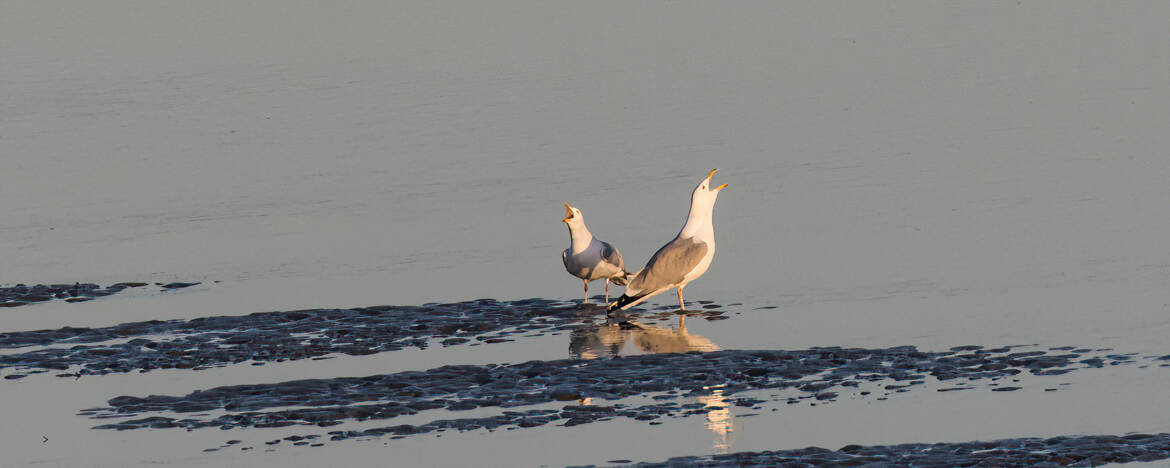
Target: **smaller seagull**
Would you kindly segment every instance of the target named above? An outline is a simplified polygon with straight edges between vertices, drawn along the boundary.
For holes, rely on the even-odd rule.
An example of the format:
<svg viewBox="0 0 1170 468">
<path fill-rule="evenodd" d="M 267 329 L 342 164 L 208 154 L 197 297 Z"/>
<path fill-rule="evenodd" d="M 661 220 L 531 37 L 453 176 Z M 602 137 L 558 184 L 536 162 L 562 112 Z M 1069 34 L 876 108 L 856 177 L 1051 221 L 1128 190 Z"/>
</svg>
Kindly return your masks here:
<svg viewBox="0 0 1170 468">
<path fill-rule="evenodd" d="M 594 238 L 586 226 L 580 210 L 565 203 L 566 217 L 561 221 L 568 225 L 572 245 L 562 253 L 563 262 L 567 271 L 574 276 L 582 279 L 584 284 L 585 298 L 584 302 L 588 304 L 588 285 L 590 281 L 601 279 L 606 280 L 605 299 L 608 303 L 610 281 L 619 285 L 627 285 L 626 278 L 631 274 L 624 269 L 624 261 L 619 251 L 608 243 Z"/>
<path fill-rule="evenodd" d="M 633 276 L 622 296 L 608 305 L 607 312 L 626 309 L 668 289 L 677 288 L 680 309 L 684 310 L 683 289 L 687 284 L 703 275 L 710 265 L 715 251 L 715 244 L 712 220 L 713 208 L 719 191 L 728 186 L 711 187 L 711 179 L 717 170 L 713 169 L 692 192 L 691 204 L 686 223 L 675 238 L 657 251 L 650 259 L 644 268 Z"/>
</svg>

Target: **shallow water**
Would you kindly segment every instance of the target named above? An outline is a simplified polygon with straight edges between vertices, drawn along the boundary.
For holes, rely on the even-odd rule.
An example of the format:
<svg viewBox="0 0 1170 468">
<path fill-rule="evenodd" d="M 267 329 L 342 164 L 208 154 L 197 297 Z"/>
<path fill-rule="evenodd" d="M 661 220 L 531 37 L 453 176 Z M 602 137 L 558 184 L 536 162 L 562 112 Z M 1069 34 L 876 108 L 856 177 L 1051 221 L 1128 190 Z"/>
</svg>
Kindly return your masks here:
<svg viewBox="0 0 1170 468">
<path fill-rule="evenodd" d="M 444 337 L 426 336 L 426 345 L 357 356 L 331 349 L 330 359 L 219 365 L 223 367 L 56 377 L 77 367 L 0 381 L 0 408 L 9 422 L 0 428 L 4 464 L 64 466 L 347 464 L 418 466 L 599 464 L 745 451 L 1083 435 L 1170 432 L 1169 370 L 1142 361 L 1020 379 L 1018 392 L 939 391 L 938 381 L 883 399 L 841 396 L 830 404 L 789 404 L 756 391 L 761 408 L 712 405 L 704 415 L 601 422 L 337 441 L 318 447 L 263 443 L 306 432 L 297 428 L 102 430 L 80 412 L 120 396 L 181 395 L 222 386 L 385 375 L 455 364 L 482 365 L 685 350 L 802 350 L 830 346 L 875 349 L 905 346 L 938 353 L 963 345 L 1085 348 L 1146 358 L 1169 355 L 1170 250 L 1166 249 L 1170 132 L 1170 38 L 1163 25 L 1167 6 L 1078 3 L 994 4 L 692 3 L 355 2 L 315 4 L 121 1 L 5 2 L 0 9 L 0 206 L 0 285 L 152 282 L 85 302 L 55 300 L 0 310 L 0 333 L 303 310 L 538 298 L 559 304 L 580 299 L 580 283 L 564 273 L 558 257 L 569 241 L 560 220 L 564 200 L 581 208 L 592 233 L 619 248 L 634 269 L 681 227 L 690 190 L 714 166 L 725 189 L 714 211 L 718 253 L 708 273 L 686 289 L 689 302 L 713 301 L 726 320 L 648 316 L 674 304 L 673 294 L 653 298 L 640 320 L 661 332 L 604 327 L 599 313 L 564 318 L 579 329 L 516 332 L 508 342 L 442 345 Z M 398 422 L 349 420 L 318 432 L 385 427 Z M 469 414 L 441 410 L 412 424 Z M 152 283 L 200 282 L 167 292 Z M 142 335 L 157 343 L 178 334 Z M 5 359 L 29 350 L 4 349 Z"/>
</svg>

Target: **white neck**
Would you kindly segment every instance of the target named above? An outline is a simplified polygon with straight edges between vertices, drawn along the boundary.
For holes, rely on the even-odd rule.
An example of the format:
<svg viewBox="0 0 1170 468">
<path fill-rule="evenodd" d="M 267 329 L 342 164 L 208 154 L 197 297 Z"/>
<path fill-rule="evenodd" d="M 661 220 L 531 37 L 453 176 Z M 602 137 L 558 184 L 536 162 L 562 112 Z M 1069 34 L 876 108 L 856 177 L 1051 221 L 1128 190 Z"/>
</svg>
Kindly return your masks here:
<svg viewBox="0 0 1170 468">
<path fill-rule="evenodd" d="M 714 240 L 712 219 L 713 203 L 693 199 L 686 223 L 681 230 L 678 237 L 685 238 L 698 237 L 711 242 Z"/>
<path fill-rule="evenodd" d="M 587 249 L 593 240 L 593 236 L 584 224 L 580 223 L 580 225 L 568 224 L 571 240 L 571 248 L 573 253 L 577 254 Z"/>
</svg>

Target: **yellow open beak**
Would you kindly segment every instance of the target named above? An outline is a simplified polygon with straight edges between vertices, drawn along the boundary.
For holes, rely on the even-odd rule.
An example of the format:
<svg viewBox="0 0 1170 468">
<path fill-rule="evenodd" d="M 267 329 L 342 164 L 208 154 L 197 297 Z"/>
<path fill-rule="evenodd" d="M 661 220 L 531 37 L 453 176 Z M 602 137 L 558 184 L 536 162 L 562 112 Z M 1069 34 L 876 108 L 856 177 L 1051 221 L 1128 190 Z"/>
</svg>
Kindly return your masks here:
<svg viewBox="0 0 1170 468">
<path fill-rule="evenodd" d="M 571 208 L 569 204 L 568 203 L 564 203 L 566 211 L 566 217 L 561 221 L 567 223 L 568 223 L 570 219 L 574 218 L 573 217 L 573 213 Z"/>
<path fill-rule="evenodd" d="M 713 177 L 713 176 L 717 171 L 717 169 L 712 169 L 706 178 L 708 180 Z M 729 184 L 724 184 L 720 186 L 713 189 L 713 191 L 718 191 L 726 187 Z"/>
</svg>

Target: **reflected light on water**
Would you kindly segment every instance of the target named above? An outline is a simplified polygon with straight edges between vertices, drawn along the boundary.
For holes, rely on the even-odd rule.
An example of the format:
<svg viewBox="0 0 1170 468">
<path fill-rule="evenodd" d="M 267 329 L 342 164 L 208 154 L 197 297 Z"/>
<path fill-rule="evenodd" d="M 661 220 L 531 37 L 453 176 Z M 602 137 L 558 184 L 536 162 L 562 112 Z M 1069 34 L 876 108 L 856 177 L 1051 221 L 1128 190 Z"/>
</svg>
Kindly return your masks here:
<svg viewBox="0 0 1170 468">
<path fill-rule="evenodd" d="M 708 339 L 688 332 L 681 316 L 678 328 L 671 329 L 629 321 L 620 326 L 608 325 L 583 327 L 571 333 L 569 350 L 572 357 L 583 359 L 594 359 L 620 356 L 627 344 L 632 342 L 642 353 L 677 353 L 693 351 L 711 352 L 721 349 Z M 716 453 L 730 453 L 734 431 L 733 416 L 730 405 L 723 396 L 722 384 L 703 388 L 712 391 L 711 395 L 697 397 L 697 401 L 705 405 L 706 417 L 703 426 L 714 434 L 713 448 Z M 594 405 L 593 398 L 583 398 L 578 400 L 579 405 Z"/>
<path fill-rule="evenodd" d="M 716 435 L 713 440 L 713 447 L 716 452 L 725 454 L 730 453 L 734 431 L 733 422 L 733 416 L 730 406 L 723 396 L 722 385 L 710 387 L 704 389 L 715 389 L 711 395 L 698 397 L 699 402 L 705 404 L 706 416 L 705 427 Z"/>
</svg>

